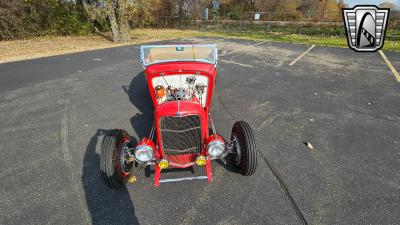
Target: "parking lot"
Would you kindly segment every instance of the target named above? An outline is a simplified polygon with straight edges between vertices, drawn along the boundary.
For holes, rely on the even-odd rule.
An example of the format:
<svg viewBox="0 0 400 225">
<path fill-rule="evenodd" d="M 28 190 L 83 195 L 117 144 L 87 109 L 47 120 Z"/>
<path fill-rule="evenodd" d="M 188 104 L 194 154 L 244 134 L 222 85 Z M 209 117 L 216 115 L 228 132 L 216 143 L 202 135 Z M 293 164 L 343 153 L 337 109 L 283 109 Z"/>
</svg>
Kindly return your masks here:
<svg viewBox="0 0 400 225">
<path fill-rule="evenodd" d="M 219 50 L 217 85 L 213 99 L 211 111 L 218 132 L 228 139 L 234 121 L 247 120 L 253 128 L 260 153 L 259 169 L 253 177 L 244 177 L 232 170 L 230 165 L 213 163 L 214 182 L 197 181 L 162 184 L 158 189 L 153 186 L 153 174 L 142 173 L 137 182 L 121 190 L 111 190 L 104 185 L 99 172 L 99 155 L 102 136 L 113 128 L 122 128 L 139 137 L 147 136 L 152 125 L 153 111 L 139 58 L 139 46 L 126 46 L 10 63 L 0 64 L 0 152 L 1 156 L 0 171 L 0 224 L 264 224 L 397 224 L 400 220 L 400 86 L 396 72 L 400 70 L 400 53 L 383 52 L 393 66 L 392 71 L 379 53 L 357 53 L 349 49 L 223 38 L 192 37 L 167 43 L 217 43 Z M 161 174 L 164 177 L 180 176 L 193 170 Z M 314 148 L 306 147 L 309 142 Z M 197 168 L 196 173 L 203 172 Z"/>
</svg>

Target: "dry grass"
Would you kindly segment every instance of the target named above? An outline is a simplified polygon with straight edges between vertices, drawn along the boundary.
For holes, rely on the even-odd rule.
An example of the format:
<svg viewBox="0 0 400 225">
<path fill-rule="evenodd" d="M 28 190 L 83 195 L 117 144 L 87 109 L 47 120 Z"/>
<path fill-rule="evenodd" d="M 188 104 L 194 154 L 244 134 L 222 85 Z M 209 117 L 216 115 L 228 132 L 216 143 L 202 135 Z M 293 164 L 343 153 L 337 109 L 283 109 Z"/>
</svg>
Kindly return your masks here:
<svg viewBox="0 0 400 225">
<path fill-rule="evenodd" d="M 198 32 L 193 31 L 162 29 L 158 30 L 154 29 L 136 29 L 131 32 L 132 40 L 125 43 L 114 43 L 106 38 L 98 35 L 78 36 L 51 36 L 37 37 L 24 40 L 4 41 L 0 41 L 0 63 L 37 58 L 49 56 L 84 51 L 89 50 L 114 47 L 124 45 L 135 44 L 156 41 L 180 38 L 192 36 L 198 34 Z"/>
</svg>

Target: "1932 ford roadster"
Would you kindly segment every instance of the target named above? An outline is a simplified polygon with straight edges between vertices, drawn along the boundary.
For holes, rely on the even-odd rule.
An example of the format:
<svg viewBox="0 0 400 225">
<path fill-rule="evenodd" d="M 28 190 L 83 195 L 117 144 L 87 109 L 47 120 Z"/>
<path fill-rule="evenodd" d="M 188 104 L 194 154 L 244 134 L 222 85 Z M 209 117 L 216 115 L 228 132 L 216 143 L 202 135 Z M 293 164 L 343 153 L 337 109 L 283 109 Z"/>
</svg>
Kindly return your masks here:
<svg viewBox="0 0 400 225">
<path fill-rule="evenodd" d="M 120 187 L 134 175 L 135 165 L 143 168 L 147 166 L 154 166 L 154 185 L 158 186 L 163 182 L 167 182 L 200 179 L 207 179 L 212 182 L 211 161 L 219 159 L 224 162 L 228 155 L 231 161 L 244 176 L 250 176 L 255 173 L 257 166 L 257 151 L 253 132 L 247 122 L 241 121 L 235 122 L 232 129 L 230 140 L 226 140 L 217 133 L 210 112 L 210 107 L 217 74 L 216 68 L 218 54 L 216 45 L 154 45 L 141 47 L 141 62 L 145 70 L 145 76 L 154 107 L 155 119 L 149 136 L 141 139 L 137 144 L 133 142 L 131 137 L 125 130 L 118 130 L 114 133 L 107 135 L 103 138 L 100 162 L 101 172 L 106 184 L 112 188 Z M 160 179 L 161 171 L 168 168 L 185 168 L 198 165 L 205 168 L 206 176 L 194 176 L 171 179 Z"/>
</svg>

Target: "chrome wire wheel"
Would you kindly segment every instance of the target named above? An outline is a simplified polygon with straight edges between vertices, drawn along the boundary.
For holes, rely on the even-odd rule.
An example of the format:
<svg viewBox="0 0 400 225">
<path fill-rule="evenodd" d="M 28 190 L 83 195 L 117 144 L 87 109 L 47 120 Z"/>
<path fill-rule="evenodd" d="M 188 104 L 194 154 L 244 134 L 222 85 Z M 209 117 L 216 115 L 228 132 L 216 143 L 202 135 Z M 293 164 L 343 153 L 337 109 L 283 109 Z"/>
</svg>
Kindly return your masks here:
<svg viewBox="0 0 400 225">
<path fill-rule="evenodd" d="M 241 158 L 242 156 L 240 143 L 238 137 L 237 138 L 236 134 L 232 134 L 231 139 L 231 140 L 233 144 L 234 161 L 234 164 L 237 166 L 239 166 L 241 162 Z"/>
<path fill-rule="evenodd" d="M 100 164 L 100 171 L 102 175 L 103 179 L 108 187 L 113 188 L 121 188 L 125 184 L 127 179 L 129 175 L 129 171 L 133 163 L 127 163 L 125 147 L 128 147 L 130 144 L 130 137 L 128 133 L 124 130 L 116 129 L 105 135 L 103 139 L 101 147 Z"/>
<path fill-rule="evenodd" d="M 127 152 L 130 148 L 130 141 L 128 140 L 121 143 L 120 146 L 119 153 L 120 151 L 119 157 L 120 173 L 123 174 L 129 174 L 131 167 L 132 169 L 133 162 L 128 161 L 129 157 L 128 152 Z"/>
</svg>

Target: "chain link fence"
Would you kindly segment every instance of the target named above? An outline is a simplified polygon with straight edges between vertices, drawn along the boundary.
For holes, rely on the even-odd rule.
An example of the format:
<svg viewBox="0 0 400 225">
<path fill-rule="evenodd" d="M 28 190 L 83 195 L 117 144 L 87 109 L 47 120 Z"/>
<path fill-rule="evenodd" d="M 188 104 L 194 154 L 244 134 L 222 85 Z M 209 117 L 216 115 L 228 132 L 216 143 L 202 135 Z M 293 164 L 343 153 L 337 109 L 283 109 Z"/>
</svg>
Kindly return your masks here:
<svg viewBox="0 0 400 225">
<path fill-rule="evenodd" d="M 165 16 L 160 18 L 156 26 L 164 28 L 190 29 L 202 31 L 233 32 L 262 32 L 280 34 L 315 35 L 328 36 L 345 36 L 345 31 L 343 27 L 343 21 L 342 12 L 316 11 L 307 12 L 303 15 L 294 16 L 283 12 L 249 12 L 221 13 L 214 11 L 207 13 L 199 12 L 188 15 L 181 18 L 178 16 Z M 390 40 L 400 40 L 400 11 L 391 11 L 390 13 L 388 30 L 386 38 Z"/>
</svg>

